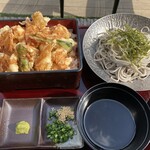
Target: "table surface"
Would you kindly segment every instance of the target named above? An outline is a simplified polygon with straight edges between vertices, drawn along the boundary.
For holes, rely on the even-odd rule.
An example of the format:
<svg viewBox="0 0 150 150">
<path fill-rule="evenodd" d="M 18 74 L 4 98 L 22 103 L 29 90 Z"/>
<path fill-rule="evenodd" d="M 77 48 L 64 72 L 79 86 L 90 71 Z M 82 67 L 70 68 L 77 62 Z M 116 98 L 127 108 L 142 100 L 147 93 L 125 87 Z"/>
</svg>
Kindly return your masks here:
<svg viewBox="0 0 150 150">
<path fill-rule="evenodd" d="M 81 97 L 86 90 L 95 85 L 99 83 L 105 82 L 104 81 L 100 79 L 97 75 L 96 76 L 88 66 L 86 62 L 83 57 L 83 68 L 80 83 L 79 87 L 76 89 L 44 89 L 26 90 L 16 90 L 6 91 L 0 92 L 0 99 L 7 98 L 31 98 L 44 97 L 61 96 L 77 96 Z M 146 101 L 148 102 L 150 98 L 150 91 L 141 91 L 139 92 L 138 92 L 145 100 Z M 81 39 L 81 44 L 83 39 L 84 34 L 86 31 L 88 27 L 81 27 L 79 28 Z M 88 150 L 92 149 L 88 147 L 85 142 L 85 146 L 80 150 Z M 147 148 L 144 150 L 150 150 L 150 143 Z"/>
</svg>

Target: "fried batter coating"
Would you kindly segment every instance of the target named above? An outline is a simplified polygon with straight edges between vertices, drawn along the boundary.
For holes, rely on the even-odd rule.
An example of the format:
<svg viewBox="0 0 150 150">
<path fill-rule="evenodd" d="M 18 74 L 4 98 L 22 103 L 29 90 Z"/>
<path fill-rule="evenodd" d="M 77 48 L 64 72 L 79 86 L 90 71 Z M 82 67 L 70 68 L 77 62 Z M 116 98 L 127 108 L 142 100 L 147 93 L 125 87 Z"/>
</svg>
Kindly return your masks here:
<svg viewBox="0 0 150 150">
<path fill-rule="evenodd" d="M 25 42 L 25 29 L 19 25 L 18 25 L 11 27 L 14 37 L 13 35 L 13 39 L 15 43 L 21 42 Z"/>
<path fill-rule="evenodd" d="M 33 13 L 32 18 L 33 25 L 35 25 L 40 29 L 42 29 L 47 26 L 47 24 L 49 20 L 49 18 L 47 17 L 43 17 L 42 13 L 39 11 L 35 11 L 37 12 Z"/>
<path fill-rule="evenodd" d="M 14 45 L 13 38 L 14 36 L 11 29 L 4 31 L 0 34 L 0 52 L 4 52 L 9 55 L 11 55 L 12 54 L 14 49 Z"/>
<path fill-rule="evenodd" d="M 28 17 L 26 20 L 25 24 L 26 28 L 25 37 L 28 44 L 35 47 L 38 47 L 41 42 L 42 41 L 38 41 L 32 37 L 36 35 L 39 37 L 44 37 L 50 34 L 49 29 L 50 28 L 46 27 L 48 23 L 49 20 L 51 20 L 47 18 L 49 17 L 43 17 L 42 13 L 38 11 L 36 12 L 32 15 L 32 19 L 31 21 Z"/>
<path fill-rule="evenodd" d="M 47 44 L 42 46 L 41 47 L 41 48 L 39 56 L 36 60 L 34 68 L 36 69 L 34 70 L 40 71 L 47 70 L 51 70 L 52 65 L 51 52 L 55 45 L 53 44 Z"/>
<path fill-rule="evenodd" d="M 61 70 L 70 69 L 69 65 L 71 64 L 72 60 L 71 56 L 70 58 L 69 56 L 68 58 L 67 51 L 61 48 L 57 49 L 52 53 L 52 61 L 54 62 L 54 66 L 53 69 L 56 70 L 60 69 Z"/>
<path fill-rule="evenodd" d="M 18 72 L 19 71 L 18 60 L 17 56 L 14 54 L 12 54 L 9 59 L 9 65 L 7 71 L 8 72 Z"/>
<path fill-rule="evenodd" d="M 70 38 L 71 36 L 71 34 L 68 29 L 64 26 L 60 24 L 50 27 L 50 37 L 54 39 L 66 38 Z"/>
<path fill-rule="evenodd" d="M 13 54 L 10 56 L 7 55 L 3 53 L 0 53 L 0 72 L 18 72 L 18 67 L 19 69 L 17 62 L 17 57 Z"/>
<path fill-rule="evenodd" d="M 26 39 L 27 43 L 32 46 L 37 48 L 41 46 L 40 45 L 44 44 L 45 43 L 50 43 L 51 41 L 51 39 L 46 38 L 49 36 L 46 36 L 50 34 L 48 33 L 43 32 L 43 29 L 42 31 L 31 34 L 27 34 L 29 35 L 26 34 Z"/>
<path fill-rule="evenodd" d="M 6 72 L 4 71 L 8 70 L 9 64 L 9 56 L 7 54 L 1 53 L 0 54 L 0 72 Z"/>
</svg>

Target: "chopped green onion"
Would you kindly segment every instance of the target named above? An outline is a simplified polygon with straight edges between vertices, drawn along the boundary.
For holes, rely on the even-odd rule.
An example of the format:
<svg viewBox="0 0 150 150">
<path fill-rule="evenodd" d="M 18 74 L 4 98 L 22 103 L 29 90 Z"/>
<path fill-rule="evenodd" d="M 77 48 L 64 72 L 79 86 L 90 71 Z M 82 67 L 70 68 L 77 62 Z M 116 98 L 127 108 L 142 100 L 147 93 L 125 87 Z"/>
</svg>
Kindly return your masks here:
<svg viewBox="0 0 150 150">
<path fill-rule="evenodd" d="M 68 123 L 67 124 L 67 120 L 64 122 L 59 120 L 58 117 L 57 112 L 58 111 L 54 110 L 50 112 L 49 115 L 49 120 L 53 121 L 51 122 L 53 123 L 49 123 L 46 125 L 47 137 L 47 138 L 52 140 L 52 142 L 57 143 L 62 143 L 66 142 L 70 139 L 72 139 L 75 133 L 75 132 L 72 126 Z"/>
<path fill-rule="evenodd" d="M 150 49 L 150 43 L 147 38 L 143 33 L 138 30 L 131 27 L 125 24 L 124 29 L 120 29 L 112 30 L 107 32 L 109 36 L 107 43 L 111 45 L 116 52 L 125 60 L 130 61 L 132 65 L 133 64 L 138 65 L 140 60 L 147 55 L 147 53 Z"/>
</svg>

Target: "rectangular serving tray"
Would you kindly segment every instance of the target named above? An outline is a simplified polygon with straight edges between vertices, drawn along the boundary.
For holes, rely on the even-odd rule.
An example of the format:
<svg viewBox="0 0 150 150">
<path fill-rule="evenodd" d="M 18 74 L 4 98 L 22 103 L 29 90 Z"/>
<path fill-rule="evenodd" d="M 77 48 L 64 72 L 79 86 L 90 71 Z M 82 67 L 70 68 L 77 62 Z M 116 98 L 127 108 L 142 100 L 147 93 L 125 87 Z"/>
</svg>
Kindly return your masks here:
<svg viewBox="0 0 150 150">
<path fill-rule="evenodd" d="M 49 112 L 53 109 L 58 109 L 62 107 L 63 106 L 67 106 L 71 107 L 75 114 L 77 103 L 78 105 L 79 98 L 77 97 L 50 97 L 48 98 L 32 98 L 10 99 L 4 99 L 0 108 L 1 108 L 0 115 L 0 149 L 14 149 L 39 148 L 43 148 L 64 149 L 79 149 L 83 147 L 84 146 L 82 137 L 81 136 L 78 130 L 77 123 L 76 125 L 76 120 L 70 121 L 69 123 L 73 128 L 74 129 L 76 134 L 73 137 L 73 139 L 69 139 L 67 142 L 58 144 L 54 144 L 50 139 L 47 139 L 46 134 L 46 130 L 45 128 L 47 123 L 50 123 L 49 119 L 48 121 L 49 116 Z M 16 134 L 15 132 L 16 124 L 20 121 L 27 121 L 30 125 L 30 130 L 29 134 Z"/>
</svg>

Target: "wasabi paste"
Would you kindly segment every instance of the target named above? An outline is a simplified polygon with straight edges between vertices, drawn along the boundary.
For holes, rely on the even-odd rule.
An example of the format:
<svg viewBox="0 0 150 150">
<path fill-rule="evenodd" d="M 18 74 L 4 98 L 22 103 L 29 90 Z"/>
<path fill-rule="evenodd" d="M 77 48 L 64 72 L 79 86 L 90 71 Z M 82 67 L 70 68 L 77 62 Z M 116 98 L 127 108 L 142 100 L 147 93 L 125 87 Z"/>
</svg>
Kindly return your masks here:
<svg viewBox="0 0 150 150">
<path fill-rule="evenodd" d="M 14 133 L 19 134 L 29 134 L 30 128 L 30 124 L 28 122 L 24 121 L 21 121 L 17 123 L 16 126 L 16 132 Z"/>
</svg>

